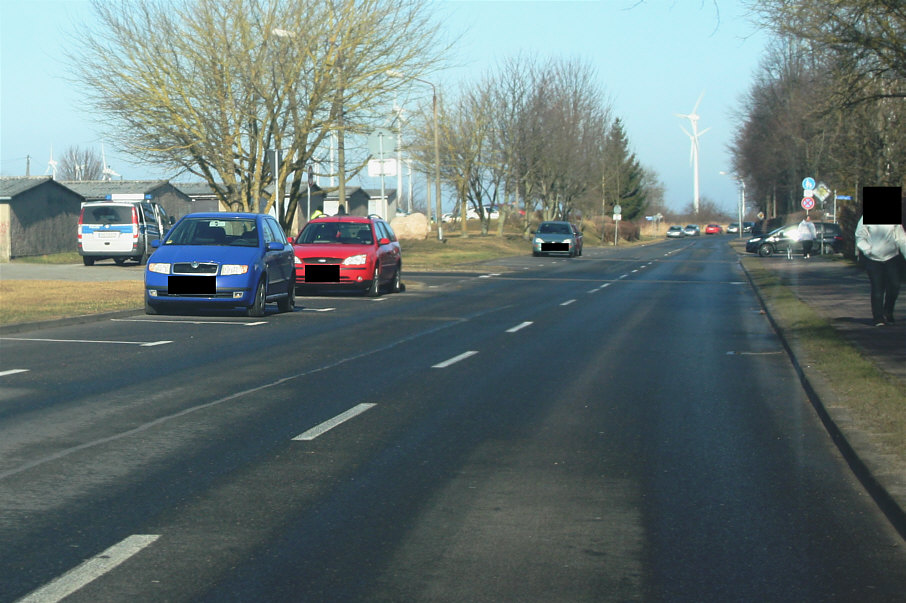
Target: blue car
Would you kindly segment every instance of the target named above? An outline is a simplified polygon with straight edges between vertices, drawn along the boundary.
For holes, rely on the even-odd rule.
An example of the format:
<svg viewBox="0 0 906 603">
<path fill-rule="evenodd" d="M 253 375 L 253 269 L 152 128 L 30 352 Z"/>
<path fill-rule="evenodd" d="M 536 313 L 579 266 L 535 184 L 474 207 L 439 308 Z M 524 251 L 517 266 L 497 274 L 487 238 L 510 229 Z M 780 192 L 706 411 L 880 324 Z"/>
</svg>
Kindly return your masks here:
<svg viewBox="0 0 906 603">
<path fill-rule="evenodd" d="M 219 212 L 189 214 L 180 219 L 169 231 L 164 239 L 152 242 L 154 251 L 148 260 L 145 272 L 145 310 L 147 314 L 156 314 L 162 310 L 178 307 L 241 308 L 250 316 L 263 316 L 266 302 L 276 302 L 281 312 L 291 312 L 295 304 L 294 253 L 281 227 L 272 216 L 264 214 Z"/>
</svg>

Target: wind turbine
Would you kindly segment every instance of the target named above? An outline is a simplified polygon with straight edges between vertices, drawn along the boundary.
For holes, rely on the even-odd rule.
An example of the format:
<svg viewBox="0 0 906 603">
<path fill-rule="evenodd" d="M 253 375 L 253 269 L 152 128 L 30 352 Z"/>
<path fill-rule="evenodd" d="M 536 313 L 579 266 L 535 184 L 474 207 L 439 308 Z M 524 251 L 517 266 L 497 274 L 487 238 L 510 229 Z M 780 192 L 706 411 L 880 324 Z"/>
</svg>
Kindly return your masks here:
<svg viewBox="0 0 906 603">
<path fill-rule="evenodd" d="M 119 177 L 120 175 L 111 169 L 109 165 L 106 162 L 106 161 L 103 143 L 101 144 L 102 160 L 103 169 L 102 172 L 102 180 L 111 181 L 115 177 Z"/>
<path fill-rule="evenodd" d="M 698 132 L 698 121 L 700 117 L 697 113 L 698 107 L 704 95 L 704 91 L 702 91 L 690 114 L 674 114 L 678 117 L 689 119 L 691 124 L 692 134 L 680 125 L 681 129 L 691 138 L 690 163 L 693 167 L 693 207 L 695 215 L 699 213 L 700 198 L 699 187 L 699 145 L 698 141 L 699 137 L 709 130 L 710 127 Z"/>
<path fill-rule="evenodd" d="M 50 158 L 48 162 L 48 166 L 45 171 L 45 175 L 50 172 L 53 180 L 57 179 L 56 178 L 56 169 L 58 162 L 53 159 L 53 147 L 51 144 L 50 153 Z"/>
</svg>

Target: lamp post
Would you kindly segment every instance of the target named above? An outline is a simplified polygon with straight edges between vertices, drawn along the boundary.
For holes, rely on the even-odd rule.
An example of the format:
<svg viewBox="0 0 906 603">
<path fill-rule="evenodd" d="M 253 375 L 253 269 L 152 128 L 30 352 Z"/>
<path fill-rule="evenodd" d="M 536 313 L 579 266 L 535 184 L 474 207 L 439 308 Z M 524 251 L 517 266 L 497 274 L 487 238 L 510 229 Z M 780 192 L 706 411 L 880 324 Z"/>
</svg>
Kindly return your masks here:
<svg viewBox="0 0 906 603">
<path fill-rule="evenodd" d="M 745 183 L 743 179 L 739 178 L 734 178 L 740 186 L 740 190 L 738 194 L 738 201 L 737 205 L 738 215 L 738 238 L 743 238 L 743 224 L 745 200 Z M 719 174 L 724 175 L 733 176 L 732 172 L 720 171 Z"/>
<path fill-rule="evenodd" d="M 410 79 L 421 82 L 432 87 L 432 102 L 434 134 L 435 176 L 435 202 L 436 206 L 435 217 L 437 221 L 438 240 L 443 242 L 442 221 L 442 208 L 441 195 L 440 172 L 439 141 L 439 129 L 437 109 L 437 95 L 435 85 L 429 81 L 415 77 L 411 77 Z M 386 74 L 391 77 L 405 79 L 406 77 L 400 72 L 393 70 L 386 70 Z M 430 220 L 430 206 L 428 209 Z"/>
</svg>

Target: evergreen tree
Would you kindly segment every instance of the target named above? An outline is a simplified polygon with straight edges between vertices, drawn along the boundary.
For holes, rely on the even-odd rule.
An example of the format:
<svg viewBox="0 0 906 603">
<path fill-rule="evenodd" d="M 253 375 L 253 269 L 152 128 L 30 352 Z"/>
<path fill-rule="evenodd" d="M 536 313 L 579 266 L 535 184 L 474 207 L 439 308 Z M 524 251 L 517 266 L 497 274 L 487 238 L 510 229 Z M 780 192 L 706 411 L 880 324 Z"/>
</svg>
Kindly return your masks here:
<svg viewBox="0 0 906 603">
<path fill-rule="evenodd" d="M 632 220 L 642 214 L 648 204 L 644 184 L 645 173 L 634 153 L 630 151 L 627 137 L 620 119 L 616 118 L 613 122 L 604 142 L 603 155 L 604 159 L 603 172 L 603 188 L 605 201 L 610 208 L 617 203 L 621 206 L 623 219 Z"/>
</svg>

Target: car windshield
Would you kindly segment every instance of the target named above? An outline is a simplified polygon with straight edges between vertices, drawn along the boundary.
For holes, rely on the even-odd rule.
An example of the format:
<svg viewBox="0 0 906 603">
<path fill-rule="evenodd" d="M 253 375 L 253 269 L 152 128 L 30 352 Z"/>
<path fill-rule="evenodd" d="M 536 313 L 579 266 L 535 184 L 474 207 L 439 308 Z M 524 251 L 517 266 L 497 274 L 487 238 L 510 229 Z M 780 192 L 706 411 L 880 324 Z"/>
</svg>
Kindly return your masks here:
<svg viewBox="0 0 906 603">
<path fill-rule="evenodd" d="M 572 234 L 571 228 L 568 224 L 548 223 L 542 223 L 538 229 L 538 234 Z"/>
<path fill-rule="evenodd" d="M 257 247 L 259 243 L 259 236 L 255 219 L 249 219 L 187 218 L 181 221 L 169 232 L 164 245 L 207 245 Z"/>
<path fill-rule="evenodd" d="M 296 242 L 298 244 L 373 244 L 373 237 L 370 224 L 361 222 L 314 222 L 307 225 L 300 234 Z"/>
</svg>

